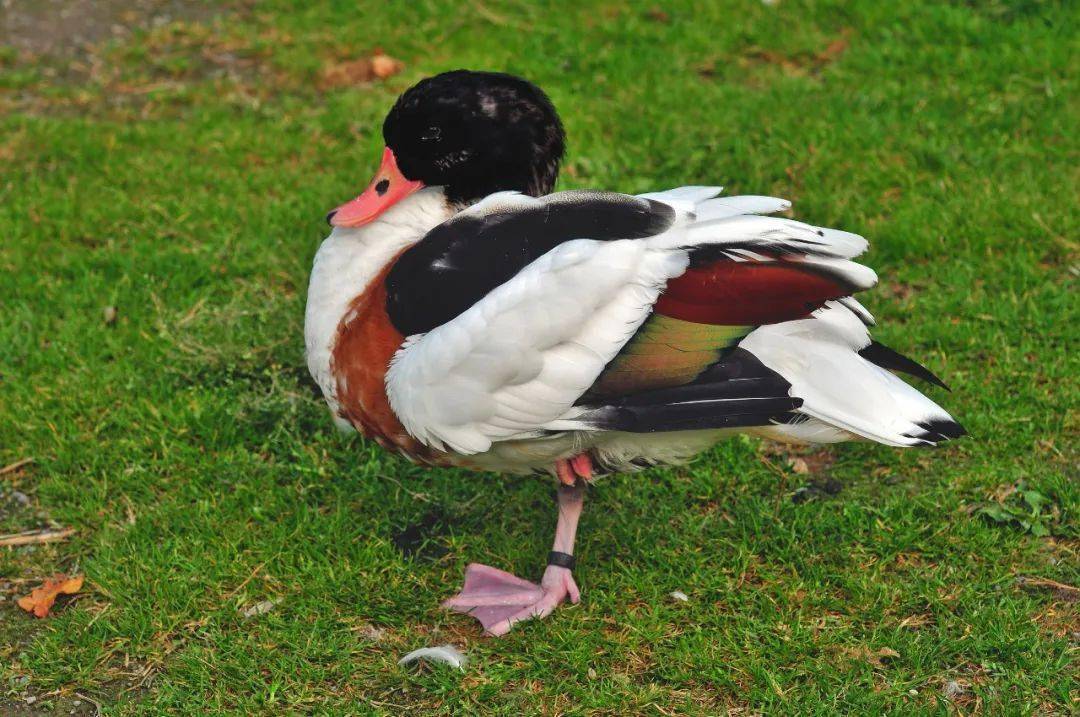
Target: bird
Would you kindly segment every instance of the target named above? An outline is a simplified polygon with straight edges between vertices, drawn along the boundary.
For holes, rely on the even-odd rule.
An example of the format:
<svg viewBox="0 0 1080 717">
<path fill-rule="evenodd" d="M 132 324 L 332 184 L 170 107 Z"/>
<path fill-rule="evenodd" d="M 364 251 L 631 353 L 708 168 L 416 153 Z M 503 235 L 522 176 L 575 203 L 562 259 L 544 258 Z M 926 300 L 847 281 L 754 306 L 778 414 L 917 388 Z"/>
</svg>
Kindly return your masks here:
<svg viewBox="0 0 1080 717">
<path fill-rule="evenodd" d="M 539 584 L 481 563 L 466 566 L 463 588 L 442 606 L 478 619 L 486 635 L 503 635 L 520 621 L 547 616 L 565 601 L 579 602 L 574 545 L 586 487 L 602 477 L 684 462 L 739 432 L 795 445 L 871 441 L 897 447 L 935 446 L 966 433 L 944 409 L 896 375 L 901 372 L 945 388 L 930 369 L 870 338 L 874 318 L 852 295 L 877 283 L 875 271 L 853 260 L 869 247 L 863 236 L 790 219 L 790 202 L 766 196 L 724 196 L 719 186 L 688 186 L 636 195 L 600 190 L 554 191 L 566 144 L 564 127 L 549 97 L 531 81 L 499 72 L 454 70 L 423 79 L 400 95 L 384 119 L 382 162 L 368 187 L 325 217 L 332 228 L 314 256 L 305 311 L 306 360 L 337 424 L 419 464 L 516 475 L 549 476 L 556 488 L 557 516 L 553 545 Z"/>
</svg>

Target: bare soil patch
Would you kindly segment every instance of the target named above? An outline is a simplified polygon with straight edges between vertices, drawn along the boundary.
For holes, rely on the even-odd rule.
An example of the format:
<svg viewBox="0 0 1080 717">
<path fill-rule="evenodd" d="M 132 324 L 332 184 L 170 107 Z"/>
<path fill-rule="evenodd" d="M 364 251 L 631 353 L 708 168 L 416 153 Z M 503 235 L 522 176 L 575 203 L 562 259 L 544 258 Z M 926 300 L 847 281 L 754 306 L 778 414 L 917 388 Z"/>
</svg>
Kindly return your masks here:
<svg viewBox="0 0 1080 717">
<path fill-rule="evenodd" d="M 36 55 L 74 56 L 86 51 L 88 46 L 113 38 L 125 38 L 135 29 L 159 26 L 179 20 L 201 20 L 215 13 L 213 6 L 197 2 L 185 2 L 181 0 L 0 0 L 0 45 L 7 45 L 21 52 Z"/>
</svg>

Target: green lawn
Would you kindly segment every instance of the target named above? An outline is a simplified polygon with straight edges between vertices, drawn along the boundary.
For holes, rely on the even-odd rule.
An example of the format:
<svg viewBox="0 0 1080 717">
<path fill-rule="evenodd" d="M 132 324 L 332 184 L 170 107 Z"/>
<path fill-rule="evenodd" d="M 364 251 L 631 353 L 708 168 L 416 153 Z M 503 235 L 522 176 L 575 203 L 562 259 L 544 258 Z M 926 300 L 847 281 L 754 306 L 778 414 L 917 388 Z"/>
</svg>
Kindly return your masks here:
<svg viewBox="0 0 1080 717">
<path fill-rule="evenodd" d="M 905 2 L 807 0 L 635 3 L 428 0 L 424 2 L 238 3 L 50 60 L 0 48 L 0 467 L 30 457 L 35 462 L 0 475 L 0 534 L 57 524 L 78 529 L 67 542 L 0 550 L 0 714 L 88 714 L 97 701 L 105 714 L 459 713 L 526 714 L 1075 714 L 1080 707 L 1078 592 L 1029 579 L 1080 585 L 1077 352 L 1078 4 L 1032 0 Z M 308 270 L 330 208 L 357 193 L 378 163 L 381 119 L 397 94 L 421 77 L 457 67 L 511 71 L 540 83 L 562 111 L 570 141 L 563 186 L 637 191 L 720 182 L 730 191 L 790 197 L 800 219 L 866 234 L 882 284 L 861 298 L 880 320 L 875 336 L 940 372 L 954 392 L 923 387 L 967 426 L 972 436 L 934 452 L 852 444 L 799 456 L 747 439 L 733 440 L 684 468 L 605 480 L 588 496 L 578 547 L 583 603 L 490 641 L 471 620 L 438 609 L 473 559 L 538 576 L 555 518 L 550 482 L 415 467 L 336 432 L 303 367 L 302 313 Z M 87 574 L 83 595 L 35 621 L 12 601 L 58 570 Z M 325 68 L 379 48 L 405 62 L 404 72 L 386 81 L 348 87 L 321 80 Z M 466 670 L 399 668 L 395 662 L 409 649 L 450 642 L 470 655 Z M 979 512 L 999 497 L 1008 512 L 1037 514 L 1027 525 Z M 281 601 L 262 616 L 243 612 L 264 600 Z"/>
</svg>

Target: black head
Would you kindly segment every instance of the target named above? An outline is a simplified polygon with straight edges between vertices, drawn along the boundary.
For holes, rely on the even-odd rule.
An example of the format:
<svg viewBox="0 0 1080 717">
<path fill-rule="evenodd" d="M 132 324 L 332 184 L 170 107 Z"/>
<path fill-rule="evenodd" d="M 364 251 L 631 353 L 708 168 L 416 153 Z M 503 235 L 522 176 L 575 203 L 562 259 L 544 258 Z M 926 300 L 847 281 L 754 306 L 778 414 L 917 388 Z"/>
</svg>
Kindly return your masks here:
<svg viewBox="0 0 1080 717">
<path fill-rule="evenodd" d="M 425 79 L 402 94 L 385 119 L 383 127 L 384 139 L 405 178 L 431 186 L 442 186 L 452 202 L 470 203 L 496 191 L 515 190 L 536 197 L 553 191 L 565 143 L 563 127 L 551 102 L 539 88 L 525 80 L 507 74 L 458 70 Z"/>
</svg>

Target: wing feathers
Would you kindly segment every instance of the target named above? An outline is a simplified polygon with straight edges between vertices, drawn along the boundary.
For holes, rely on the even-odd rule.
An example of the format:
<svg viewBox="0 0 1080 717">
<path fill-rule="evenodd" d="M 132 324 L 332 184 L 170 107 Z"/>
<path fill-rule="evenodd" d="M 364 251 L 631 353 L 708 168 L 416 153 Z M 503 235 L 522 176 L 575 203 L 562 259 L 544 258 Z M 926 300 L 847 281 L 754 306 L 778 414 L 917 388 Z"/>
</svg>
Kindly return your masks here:
<svg viewBox="0 0 1080 717">
<path fill-rule="evenodd" d="M 630 432 L 648 432 L 758 426 L 787 419 L 802 403 L 801 399 L 789 395 L 790 383 L 777 373 L 767 368 L 749 352 L 737 348 L 728 351 L 696 380 L 686 385 L 643 391 L 598 405 L 582 406 L 574 421 L 562 425 L 580 430 L 614 430 Z"/>
<path fill-rule="evenodd" d="M 810 318 L 760 327 L 739 344 L 791 383 L 791 394 L 804 400 L 799 412 L 856 435 L 894 446 L 928 445 L 936 443 L 945 432 L 936 430 L 931 436 L 923 425 L 959 426 L 940 406 L 886 370 L 865 359 L 858 353 L 872 343 L 860 318 L 839 302 L 830 302 Z"/>
<path fill-rule="evenodd" d="M 468 454 L 488 451 L 494 442 L 530 438 L 554 431 L 672 431 L 757 426 L 774 434 L 836 440 L 854 434 L 894 445 L 930 444 L 961 430 L 939 406 L 857 353 L 871 344 L 864 325 L 873 319 L 849 294 L 875 284 L 875 272 L 851 260 L 868 246 L 862 236 L 758 214 L 788 209 L 785 200 L 752 196 L 716 199 L 718 187 L 684 187 L 637 197 L 591 192 L 562 193 L 539 199 L 497 194 L 436 229 L 404 256 L 388 278 L 388 314 L 408 339 L 393 359 L 385 381 L 390 405 L 408 432 L 426 445 Z"/>
<path fill-rule="evenodd" d="M 704 324 L 733 325 L 760 325 L 805 317 L 828 301 L 851 293 L 851 284 L 833 274 L 817 270 L 820 265 L 803 262 L 778 261 L 738 262 L 720 260 L 707 265 L 688 269 L 684 274 L 669 282 L 666 290 L 656 304 L 656 312 L 679 319 Z"/>
<path fill-rule="evenodd" d="M 433 229 L 399 258 L 387 278 L 387 311 L 393 324 L 405 336 L 423 333 L 453 320 L 497 287 L 504 286 L 527 265 L 559 247 L 585 237 L 595 241 L 617 241 L 648 237 L 665 232 L 675 220 L 675 210 L 668 205 L 648 199 L 606 192 L 575 191 L 557 193 L 538 199 L 507 191 L 494 194 Z M 556 270 L 581 259 L 573 250 L 556 254 Z"/>
<path fill-rule="evenodd" d="M 692 209 L 697 222 L 708 222 L 745 214 L 771 214 L 789 209 L 792 205 L 787 200 L 764 196 L 747 195 L 709 199 L 698 204 Z"/>
</svg>

